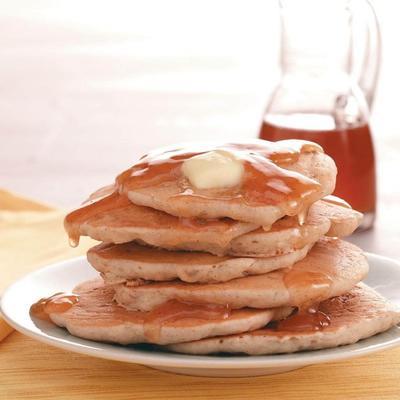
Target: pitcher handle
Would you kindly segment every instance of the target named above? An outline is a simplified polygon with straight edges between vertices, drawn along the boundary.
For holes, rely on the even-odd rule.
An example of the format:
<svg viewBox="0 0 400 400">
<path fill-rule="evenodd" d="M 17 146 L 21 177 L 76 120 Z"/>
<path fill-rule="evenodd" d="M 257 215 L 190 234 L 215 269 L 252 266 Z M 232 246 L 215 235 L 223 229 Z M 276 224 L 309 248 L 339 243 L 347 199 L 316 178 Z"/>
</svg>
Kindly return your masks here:
<svg viewBox="0 0 400 400">
<path fill-rule="evenodd" d="M 356 4 L 360 6 L 353 10 L 353 16 L 357 21 L 358 16 L 364 20 L 359 24 L 364 26 L 362 28 L 365 32 L 365 44 L 363 54 L 359 63 L 358 70 L 354 74 L 359 86 L 363 92 L 370 110 L 372 108 L 376 87 L 378 79 L 381 59 L 381 36 L 378 19 L 370 0 L 356 0 Z M 358 46 L 353 46 L 357 51 Z"/>
</svg>

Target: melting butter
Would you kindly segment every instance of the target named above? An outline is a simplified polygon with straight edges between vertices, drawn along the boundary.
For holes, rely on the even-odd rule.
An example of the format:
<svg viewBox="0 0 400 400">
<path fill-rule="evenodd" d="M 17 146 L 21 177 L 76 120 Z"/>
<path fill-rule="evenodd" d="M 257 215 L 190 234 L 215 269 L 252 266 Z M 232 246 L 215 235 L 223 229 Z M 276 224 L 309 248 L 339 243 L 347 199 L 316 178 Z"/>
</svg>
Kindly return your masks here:
<svg viewBox="0 0 400 400">
<path fill-rule="evenodd" d="M 182 168 L 182 172 L 192 185 L 198 189 L 216 189 L 237 186 L 242 182 L 244 171 L 244 167 L 242 161 L 236 158 L 234 154 L 228 151 L 222 150 L 216 150 L 194 156 L 184 161 Z"/>
</svg>

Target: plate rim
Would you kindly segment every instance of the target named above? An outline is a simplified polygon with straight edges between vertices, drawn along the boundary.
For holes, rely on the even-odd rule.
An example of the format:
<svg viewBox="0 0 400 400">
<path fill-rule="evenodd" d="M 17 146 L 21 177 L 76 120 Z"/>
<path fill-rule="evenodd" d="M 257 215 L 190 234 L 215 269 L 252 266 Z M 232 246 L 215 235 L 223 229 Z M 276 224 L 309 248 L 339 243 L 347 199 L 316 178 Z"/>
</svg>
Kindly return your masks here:
<svg viewBox="0 0 400 400">
<path fill-rule="evenodd" d="M 21 325 L 3 310 L 3 302 L 15 288 L 23 282 L 56 267 L 61 268 L 66 264 L 74 263 L 83 261 L 87 263 L 85 256 L 81 256 L 46 265 L 23 276 L 7 287 L 3 293 L 0 308 L 4 320 L 16 330 L 27 336 L 46 344 L 69 351 L 100 358 L 150 366 L 159 366 L 175 368 L 195 368 L 199 369 L 214 368 L 234 369 L 249 368 L 262 368 L 295 367 L 338 361 L 357 357 L 374 353 L 385 349 L 389 349 L 400 345 L 400 335 L 396 338 L 356 349 L 345 350 L 353 344 L 340 346 L 335 348 L 343 350 L 331 353 L 332 348 L 284 354 L 244 356 L 230 356 L 226 358 L 210 355 L 194 355 L 156 351 L 143 354 L 140 350 L 129 347 L 118 347 L 107 349 L 96 347 L 96 345 L 105 345 L 114 346 L 111 344 L 79 338 L 80 341 L 88 342 L 88 345 L 55 337 L 45 333 L 33 331 Z M 382 261 L 396 265 L 400 269 L 400 262 L 392 258 L 368 252 L 364 252 L 371 264 Z M 376 336 L 383 335 L 391 330 L 377 334 Z M 398 329 L 398 326 L 390 329 Z M 294 358 L 290 359 L 293 354 Z"/>
</svg>

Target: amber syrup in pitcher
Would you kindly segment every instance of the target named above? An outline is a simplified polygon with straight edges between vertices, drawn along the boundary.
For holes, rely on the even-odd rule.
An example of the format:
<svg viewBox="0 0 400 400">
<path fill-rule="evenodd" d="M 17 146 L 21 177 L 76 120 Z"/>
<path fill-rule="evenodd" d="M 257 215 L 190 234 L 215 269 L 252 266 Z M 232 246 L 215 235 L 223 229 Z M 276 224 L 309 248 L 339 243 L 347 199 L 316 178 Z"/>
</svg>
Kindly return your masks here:
<svg viewBox="0 0 400 400">
<path fill-rule="evenodd" d="M 368 123 L 352 126 L 336 128 L 330 119 L 317 115 L 311 120 L 311 116 L 298 114 L 287 118 L 287 122 L 284 126 L 280 120 L 286 118 L 282 116 L 276 121 L 266 118 L 263 123 L 260 132 L 260 138 L 273 141 L 289 139 L 299 139 L 312 141 L 321 145 L 326 153 L 334 159 L 338 169 L 336 188 L 334 194 L 350 203 L 353 208 L 365 214 L 367 219 L 375 214 L 376 194 L 375 161 L 371 132 Z M 303 130 L 302 124 L 308 128 Z"/>
<path fill-rule="evenodd" d="M 280 61 L 281 76 L 268 102 L 259 134 L 260 138 L 272 141 L 287 139 L 300 139 L 312 141 L 321 145 L 326 153 L 332 157 L 336 163 L 338 172 L 335 194 L 350 203 L 353 208 L 365 214 L 361 229 L 372 228 L 375 214 L 376 192 L 375 159 L 369 121 L 378 75 L 380 60 L 380 39 L 378 22 L 371 4 L 367 1 L 329 0 L 325 1 L 311 0 L 306 1 L 308 12 L 304 13 L 304 1 L 280 0 L 281 29 L 280 40 Z"/>
</svg>

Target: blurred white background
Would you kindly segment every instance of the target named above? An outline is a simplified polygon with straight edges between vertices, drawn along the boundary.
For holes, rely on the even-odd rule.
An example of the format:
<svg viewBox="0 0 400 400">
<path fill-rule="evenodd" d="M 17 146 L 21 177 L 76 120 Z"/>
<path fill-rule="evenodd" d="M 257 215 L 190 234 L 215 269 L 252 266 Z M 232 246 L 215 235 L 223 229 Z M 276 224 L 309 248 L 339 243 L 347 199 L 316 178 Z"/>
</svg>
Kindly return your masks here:
<svg viewBox="0 0 400 400">
<path fill-rule="evenodd" d="M 0 38 L 0 130 L 2 139 L 1 154 L 1 185 L 48 202 L 66 206 L 76 204 L 97 186 L 112 180 L 117 172 L 128 166 L 144 151 L 154 146 L 184 139 L 235 135 L 254 136 L 271 86 L 277 77 L 276 49 L 279 44 L 276 27 L 279 22 L 275 1 L 254 2 L 250 7 L 246 2 L 208 1 L 87 1 L 81 2 L 61 1 L 5 2 L 0 10 L 2 31 Z M 271 51 L 274 47 L 273 64 L 270 60 Z"/>
<path fill-rule="evenodd" d="M 160 0 L 140 1 L 4 1 L 0 2 L 0 163 L 0 186 L 56 205 L 69 207 L 77 204 L 89 193 L 101 185 L 111 181 L 117 172 L 128 166 L 142 153 L 152 147 L 174 141 L 212 137 L 256 136 L 262 114 L 270 92 L 278 78 L 279 14 L 276 0 L 209 1 Z M 398 161 L 400 120 L 397 109 L 399 59 L 398 48 L 400 6 L 395 1 L 377 0 L 373 2 L 380 20 L 383 39 L 383 60 L 372 122 L 378 151 L 380 195 L 394 205 L 400 202 L 399 190 L 395 191 L 393 163 Z"/>
</svg>

